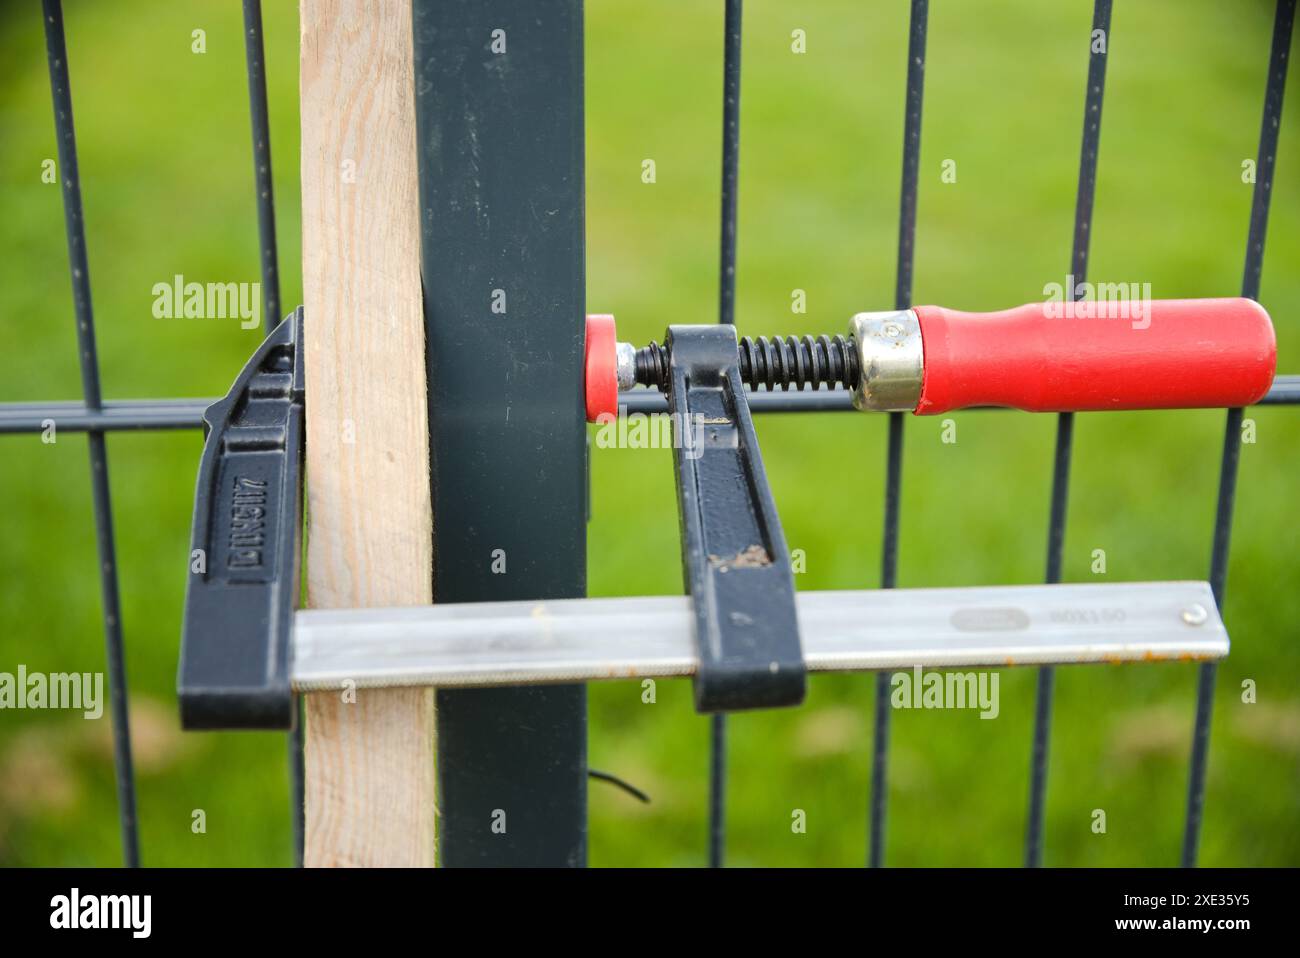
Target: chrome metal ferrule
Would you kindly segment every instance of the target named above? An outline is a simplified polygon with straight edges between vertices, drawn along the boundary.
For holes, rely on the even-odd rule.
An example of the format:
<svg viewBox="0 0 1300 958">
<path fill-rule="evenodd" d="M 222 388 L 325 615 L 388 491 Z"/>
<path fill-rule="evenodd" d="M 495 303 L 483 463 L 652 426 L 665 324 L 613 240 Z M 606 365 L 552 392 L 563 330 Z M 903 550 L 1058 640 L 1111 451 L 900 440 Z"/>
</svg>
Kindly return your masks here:
<svg viewBox="0 0 1300 958">
<path fill-rule="evenodd" d="M 849 322 L 849 332 L 856 345 L 859 363 L 859 375 L 853 397 L 854 406 L 860 410 L 881 411 L 913 411 L 920 401 L 923 379 L 923 346 L 919 320 L 913 310 L 858 313 Z"/>
<path fill-rule="evenodd" d="M 616 374 L 617 384 L 620 391 L 633 388 L 636 384 L 636 349 L 632 344 L 624 342 L 618 342 L 615 347 L 616 353 Z"/>
</svg>

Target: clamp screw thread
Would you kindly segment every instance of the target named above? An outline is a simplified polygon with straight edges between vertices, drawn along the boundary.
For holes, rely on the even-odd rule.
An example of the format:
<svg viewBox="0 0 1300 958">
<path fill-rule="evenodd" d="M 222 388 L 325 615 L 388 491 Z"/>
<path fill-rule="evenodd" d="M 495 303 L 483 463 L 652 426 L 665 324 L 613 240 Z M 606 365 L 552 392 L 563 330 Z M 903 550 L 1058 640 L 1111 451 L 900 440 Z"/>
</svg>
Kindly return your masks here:
<svg viewBox="0 0 1300 958">
<path fill-rule="evenodd" d="M 838 385 L 849 391 L 856 388 L 859 375 L 858 353 L 853 338 L 805 335 L 801 338 L 793 336 L 782 337 L 742 337 L 738 345 L 738 362 L 741 379 L 751 390 L 780 388 L 788 392 L 792 384 L 800 392 L 808 385 L 814 392 L 824 385 L 833 390 Z M 636 351 L 635 376 L 638 384 L 665 390 L 668 385 L 668 351 L 656 341 Z"/>
</svg>

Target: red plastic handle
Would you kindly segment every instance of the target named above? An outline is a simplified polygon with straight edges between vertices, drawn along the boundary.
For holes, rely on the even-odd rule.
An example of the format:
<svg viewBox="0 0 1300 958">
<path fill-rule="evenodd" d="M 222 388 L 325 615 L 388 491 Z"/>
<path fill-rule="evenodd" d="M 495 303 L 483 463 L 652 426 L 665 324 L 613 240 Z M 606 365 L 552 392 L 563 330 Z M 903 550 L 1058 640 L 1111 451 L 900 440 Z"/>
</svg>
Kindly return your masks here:
<svg viewBox="0 0 1300 958">
<path fill-rule="evenodd" d="M 992 313 L 966 313 L 933 306 L 917 307 L 924 357 L 922 392 L 915 413 L 926 416 L 977 405 L 1005 406 L 1028 411 L 1074 411 L 1247 406 L 1259 400 L 1271 387 L 1276 361 L 1276 341 L 1268 313 L 1255 301 L 1237 298 L 1114 302 L 1038 303 Z"/>
</svg>

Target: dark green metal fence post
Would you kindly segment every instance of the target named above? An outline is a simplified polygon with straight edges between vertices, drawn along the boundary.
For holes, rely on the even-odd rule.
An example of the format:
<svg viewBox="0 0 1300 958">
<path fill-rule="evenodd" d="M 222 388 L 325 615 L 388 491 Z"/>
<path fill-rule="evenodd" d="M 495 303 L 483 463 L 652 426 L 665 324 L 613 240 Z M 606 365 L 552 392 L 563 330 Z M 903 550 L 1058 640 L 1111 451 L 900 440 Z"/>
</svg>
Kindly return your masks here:
<svg viewBox="0 0 1300 958">
<path fill-rule="evenodd" d="M 586 433 L 583 401 L 584 249 L 583 13 L 581 0 L 413 0 L 415 71 L 435 550 L 435 602 L 583 596 L 586 588 Z M 445 865 L 585 865 L 586 856 L 586 698 L 584 686 L 441 691 L 437 697 L 440 860 Z"/>
</svg>

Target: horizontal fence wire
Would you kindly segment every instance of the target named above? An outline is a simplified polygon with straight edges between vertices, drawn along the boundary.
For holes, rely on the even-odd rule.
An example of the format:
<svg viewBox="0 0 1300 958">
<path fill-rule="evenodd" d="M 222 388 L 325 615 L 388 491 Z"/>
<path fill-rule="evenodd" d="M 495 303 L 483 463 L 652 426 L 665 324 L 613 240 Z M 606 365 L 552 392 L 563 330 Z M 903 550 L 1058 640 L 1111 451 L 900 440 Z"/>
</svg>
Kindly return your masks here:
<svg viewBox="0 0 1300 958">
<path fill-rule="evenodd" d="M 0 433 L 39 433 L 55 424 L 57 429 L 71 432 L 193 429 L 202 428 L 204 410 L 218 399 L 197 399 L 105 401 L 99 409 L 88 409 L 84 403 L 60 401 L 0 404 Z M 837 390 L 813 392 L 759 392 L 748 395 L 750 411 L 757 413 L 818 413 L 855 411 L 850 393 Z M 667 414 L 666 396 L 654 389 L 637 389 L 619 394 L 621 410 L 629 414 Z M 1269 392 L 1257 402 L 1256 406 L 1300 406 L 1300 375 L 1276 376 Z M 974 407 L 962 412 L 996 412 L 1013 411 L 999 407 Z"/>
<path fill-rule="evenodd" d="M 203 427 L 203 410 L 218 400 L 214 398 L 104 401 L 99 409 L 88 409 L 84 403 L 69 401 L 0 403 L 0 433 L 40 433 L 54 424 L 60 430 L 72 432 L 195 429 Z M 842 390 L 810 392 L 759 392 L 748 395 L 749 410 L 756 413 L 819 413 L 856 411 L 850 393 Z M 656 389 L 639 388 L 619 394 L 619 406 L 628 414 L 656 414 L 668 412 L 666 397 Z M 1269 392 L 1257 402 L 1255 406 L 1283 406 L 1300 405 L 1300 375 L 1276 376 Z M 999 407 L 973 407 L 962 412 L 996 412 L 1013 411 Z"/>
<path fill-rule="evenodd" d="M 202 428 L 204 410 L 217 399 L 200 399 L 105 401 L 93 407 L 81 402 L 29 402 L 0 404 L 0 433 L 39 433 L 51 428 L 69 432 L 94 432 L 193 429 Z"/>
</svg>

